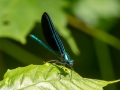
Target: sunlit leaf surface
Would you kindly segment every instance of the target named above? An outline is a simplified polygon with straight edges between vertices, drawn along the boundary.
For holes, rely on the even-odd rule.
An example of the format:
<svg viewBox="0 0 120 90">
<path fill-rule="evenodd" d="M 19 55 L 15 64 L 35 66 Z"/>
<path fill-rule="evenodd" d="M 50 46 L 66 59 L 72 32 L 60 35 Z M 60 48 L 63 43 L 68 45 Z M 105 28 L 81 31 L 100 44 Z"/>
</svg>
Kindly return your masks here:
<svg viewBox="0 0 120 90">
<path fill-rule="evenodd" d="M 110 84 L 118 81 L 107 81 L 91 79 L 83 78 L 79 75 L 76 72 L 72 71 L 72 79 L 71 76 L 71 70 L 65 67 L 54 64 L 46 63 L 43 65 L 31 65 L 24 67 L 20 67 L 12 70 L 8 70 L 4 76 L 4 78 L 1 82 L 0 80 L 0 90 L 19 90 L 17 89 L 24 90 L 102 90 L 102 88 L 108 84 Z"/>
</svg>

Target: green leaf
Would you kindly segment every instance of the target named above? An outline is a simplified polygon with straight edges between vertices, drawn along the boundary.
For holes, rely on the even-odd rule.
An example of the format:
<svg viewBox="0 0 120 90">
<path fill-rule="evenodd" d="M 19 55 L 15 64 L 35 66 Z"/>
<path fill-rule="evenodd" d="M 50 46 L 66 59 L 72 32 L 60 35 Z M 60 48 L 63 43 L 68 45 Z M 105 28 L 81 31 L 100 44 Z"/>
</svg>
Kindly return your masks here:
<svg viewBox="0 0 120 90">
<path fill-rule="evenodd" d="M 33 28 L 35 26 L 36 22 L 40 22 L 41 16 L 43 13 L 44 12 L 48 12 L 53 21 L 53 22 L 61 35 L 68 43 L 74 54 L 78 55 L 79 53 L 79 51 L 75 42 L 75 41 L 71 35 L 70 31 L 66 31 L 66 29 L 67 19 L 65 14 L 62 9 L 68 5 L 68 2 L 64 0 L 21 0 L 0 0 L 0 12 L 1 10 L 0 17 L 0 37 L 5 37 L 13 39 L 17 41 L 19 41 L 24 44 L 26 43 L 26 37 L 30 32 Z M 70 38 L 69 40 L 65 38 Z"/>
<path fill-rule="evenodd" d="M 120 9 L 119 4 L 119 0 L 84 0 L 80 1 L 82 0 L 77 0 L 79 1 L 75 3 L 77 4 L 75 4 L 73 9 L 75 14 L 79 19 L 84 21 L 86 24 L 95 26 L 97 25 L 100 18 L 109 18 L 118 17 L 120 16 L 119 13 Z"/>
<path fill-rule="evenodd" d="M 22 42 L 23 44 L 27 41 L 25 39 L 28 33 L 30 33 L 30 32 L 36 23 L 37 22 L 39 22 L 42 14 L 44 13 L 42 12 L 47 12 L 47 11 L 51 13 L 52 17 L 53 16 L 59 16 L 60 13 L 61 13 L 60 17 L 61 15 L 63 16 L 62 10 L 59 10 L 64 6 L 65 2 L 64 0 L 64 4 L 62 0 L 53 0 L 51 1 L 47 0 L 46 1 L 42 0 L 21 0 L 23 1 L 19 0 L 0 0 L 0 12 L 1 10 L 0 17 L 0 37 L 6 37 L 11 38 L 18 41 Z M 59 22 L 63 21 L 62 17 L 60 19 L 61 21 Z M 57 3 L 58 4 L 52 5 L 55 3 Z M 54 13 L 55 12 L 56 10 L 56 13 Z M 54 3 L 53 2 L 51 2 L 54 1 Z M 59 13 L 57 13 L 58 11 Z M 53 14 L 53 13 L 55 14 L 53 15 Z"/>
<path fill-rule="evenodd" d="M 107 81 L 91 79 L 83 78 L 79 75 L 76 72 L 72 71 L 72 77 L 70 80 L 71 74 L 71 70 L 65 67 L 54 64 L 46 63 L 43 65 L 31 65 L 24 67 L 20 67 L 16 69 L 10 70 L 8 70 L 4 76 L 4 78 L 1 82 L 0 80 L 0 90 L 102 90 L 102 88 L 108 84 L 114 83 L 119 81 L 115 80 L 117 81 Z"/>
</svg>

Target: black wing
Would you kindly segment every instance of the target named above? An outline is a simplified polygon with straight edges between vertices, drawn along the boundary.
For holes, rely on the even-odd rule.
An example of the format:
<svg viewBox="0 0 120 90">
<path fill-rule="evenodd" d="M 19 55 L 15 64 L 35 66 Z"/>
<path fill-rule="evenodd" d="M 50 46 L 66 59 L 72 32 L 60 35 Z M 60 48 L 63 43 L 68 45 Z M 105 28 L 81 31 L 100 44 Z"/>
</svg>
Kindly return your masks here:
<svg viewBox="0 0 120 90">
<path fill-rule="evenodd" d="M 58 35 L 52 22 L 52 21 L 47 13 L 45 12 L 42 16 L 42 20 L 41 21 L 43 33 L 46 40 L 50 47 L 54 50 L 58 52 L 60 52 L 60 54 L 63 54 L 65 51 L 64 47 L 61 41 L 61 40 Z"/>
</svg>

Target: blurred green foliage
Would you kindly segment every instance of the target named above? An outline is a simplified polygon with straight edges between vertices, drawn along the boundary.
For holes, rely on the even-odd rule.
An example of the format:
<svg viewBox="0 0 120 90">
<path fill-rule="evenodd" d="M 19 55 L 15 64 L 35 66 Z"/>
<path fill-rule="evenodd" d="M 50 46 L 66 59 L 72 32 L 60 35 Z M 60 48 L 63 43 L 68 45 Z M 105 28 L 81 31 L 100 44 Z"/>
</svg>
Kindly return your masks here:
<svg viewBox="0 0 120 90">
<path fill-rule="evenodd" d="M 120 78 L 120 42 L 119 37 L 120 39 L 120 0 L 70 0 L 72 1 L 64 0 L 9 0 L 0 0 L 0 77 L 2 81 L 3 76 L 7 69 L 11 69 L 30 64 L 42 64 L 43 61 L 47 61 L 53 59 L 59 59 L 53 55 L 48 51 L 36 42 L 29 37 L 29 32 L 34 34 L 45 42 L 44 38 L 42 34 L 40 20 L 43 12 L 48 12 L 58 32 L 59 33 L 67 51 L 71 57 L 75 61 L 74 66 L 74 70 L 84 77 L 94 78 L 108 80 L 114 80 Z M 120 90 L 119 84 L 118 87 L 114 84 L 107 87 L 105 90 Z"/>
</svg>

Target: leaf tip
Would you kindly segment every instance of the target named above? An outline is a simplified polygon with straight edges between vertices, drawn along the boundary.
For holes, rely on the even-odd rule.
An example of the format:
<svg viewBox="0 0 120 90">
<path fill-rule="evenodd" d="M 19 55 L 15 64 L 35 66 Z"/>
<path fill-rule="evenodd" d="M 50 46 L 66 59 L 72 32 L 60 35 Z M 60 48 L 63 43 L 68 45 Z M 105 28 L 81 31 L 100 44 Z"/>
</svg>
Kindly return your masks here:
<svg viewBox="0 0 120 90">
<path fill-rule="evenodd" d="M 44 65 L 49 66 L 51 64 L 47 62 L 46 61 Z"/>
</svg>

